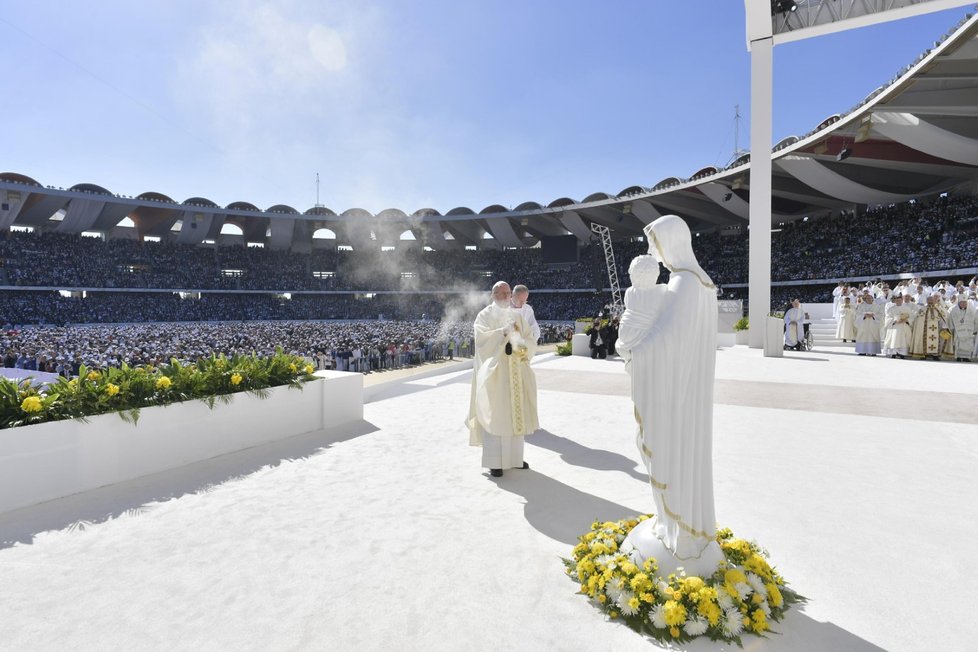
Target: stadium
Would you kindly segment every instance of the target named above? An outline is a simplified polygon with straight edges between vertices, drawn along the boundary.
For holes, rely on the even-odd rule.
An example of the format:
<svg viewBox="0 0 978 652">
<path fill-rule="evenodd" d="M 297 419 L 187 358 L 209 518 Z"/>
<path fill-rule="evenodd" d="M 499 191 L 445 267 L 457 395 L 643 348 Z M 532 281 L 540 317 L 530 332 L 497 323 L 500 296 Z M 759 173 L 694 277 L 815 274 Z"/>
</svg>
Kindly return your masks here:
<svg viewBox="0 0 978 652">
<path fill-rule="evenodd" d="M 111 192 L 111 179 L 58 187 L 19 171 L 0 172 L 0 350 L 8 376 L 30 369 L 45 378 L 196 361 L 209 356 L 270 356 L 285 350 L 320 371 L 362 377 L 361 413 L 354 421 L 248 445 L 76 492 L 0 510 L 0 583 L 12 588 L 0 609 L 0 638 L 16 649 L 60 649 L 71 638 L 78 649 L 458 649 L 644 649 L 653 643 L 595 612 L 562 574 L 559 562 L 592 522 L 649 512 L 648 489 L 629 434 L 634 428 L 624 366 L 547 349 L 535 359 L 543 430 L 526 439 L 533 470 L 486 483 L 461 432 L 472 374 L 473 320 L 500 278 L 528 285 L 545 346 L 569 342 L 578 322 L 616 315 L 632 259 L 649 251 L 645 228 L 664 215 L 678 215 L 689 225 L 696 257 L 724 298 L 746 317 L 751 285 L 751 154 L 742 152 L 729 163 L 623 188 L 508 206 L 367 209 L 276 204 L 263 209 L 244 198 L 220 207 L 201 180 L 200 195 L 181 200 L 153 190 L 131 197 Z M 978 576 L 966 560 L 975 525 L 950 526 L 950 515 L 972 511 L 971 468 L 977 456 L 973 365 L 858 358 L 835 331 L 833 288 L 910 281 L 959 287 L 974 311 L 978 273 L 978 16 L 969 15 L 855 106 L 828 116 L 808 132 L 779 139 L 770 153 L 770 311 L 781 316 L 795 298 L 825 318 L 808 350 L 771 358 L 743 345 L 718 348 L 716 409 L 717 509 L 724 522 L 760 538 L 808 604 L 789 613 L 773 638 L 750 640 L 755 649 L 967 649 L 978 633 L 970 617 L 970 596 Z M 811 28 L 820 2 L 771 3 L 775 29 Z M 0 468 L 12 469 L 35 452 L 0 448 Z M 933 600 L 897 596 L 933 590 Z"/>
</svg>

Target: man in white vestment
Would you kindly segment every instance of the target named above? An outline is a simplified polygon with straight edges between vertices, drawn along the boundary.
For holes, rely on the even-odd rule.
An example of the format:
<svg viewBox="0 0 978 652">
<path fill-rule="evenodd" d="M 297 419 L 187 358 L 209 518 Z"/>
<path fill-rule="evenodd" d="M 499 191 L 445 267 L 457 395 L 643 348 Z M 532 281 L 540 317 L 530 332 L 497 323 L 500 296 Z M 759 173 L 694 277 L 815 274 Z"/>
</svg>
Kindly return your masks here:
<svg viewBox="0 0 978 652">
<path fill-rule="evenodd" d="M 856 330 L 856 353 L 861 356 L 874 356 L 881 353 L 881 327 L 883 319 L 883 306 L 875 302 L 871 294 L 867 290 L 855 310 Z"/>
<path fill-rule="evenodd" d="M 466 423 L 470 432 L 470 445 L 483 447 L 482 466 L 488 468 L 492 477 L 501 477 L 505 469 L 517 468 L 528 469 L 529 465 L 523 460 L 524 437 L 538 429 L 536 381 L 530 363 L 536 351 L 536 341 L 523 335 L 531 333 L 531 329 L 521 314 L 511 308 L 511 288 L 506 282 L 498 282 L 492 288 L 492 302 L 477 315 L 474 325 L 475 345 L 469 416 Z"/>
<path fill-rule="evenodd" d="M 902 359 L 908 355 L 912 336 L 910 321 L 913 315 L 912 310 L 903 304 L 903 296 L 899 294 L 894 294 L 892 303 L 887 307 L 885 318 L 885 336 L 882 345 L 884 355 L 893 358 L 898 357 Z"/>
<path fill-rule="evenodd" d="M 970 305 L 966 295 L 961 295 L 960 300 L 950 311 L 948 320 L 953 336 L 954 356 L 957 361 L 969 362 L 971 358 L 975 356 L 975 350 L 976 334 L 978 334 L 978 315 Z"/>
<path fill-rule="evenodd" d="M 849 296 L 844 296 L 838 310 L 838 321 L 836 337 L 844 342 L 849 341 L 855 341 L 856 336 L 855 321 L 855 309 Z"/>
<path fill-rule="evenodd" d="M 637 525 L 620 548 L 639 560 L 654 556 L 663 575 L 682 565 L 690 575 L 712 575 L 723 556 L 715 540 L 715 521 L 712 466 L 713 393 L 717 326 L 717 300 L 714 284 L 693 256 L 689 227 L 678 216 L 664 216 L 647 225 L 645 231 L 652 256 L 639 256 L 631 263 L 630 272 L 633 285 L 625 294 L 626 309 L 621 318 L 618 347 L 631 379 L 631 392 L 638 429 L 638 449 L 648 470 L 655 506 L 655 517 Z M 659 261 L 671 272 L 668 285 L 655 285 Z"/>
<path fill-rule="evenodd" d="M 529 291 L 526 285 L 517 285 L 513 288 L 511 304 L 513 309 L 517 311 L 523 316 L 530 328 L 530 336 L 534 341 L 538 343 L 541 335 L 541 331 L 535 317 L 534 311 L 531 305 L 527 303 L 529 295 Z"/>
<path fill-rule="evenodd" d="M 918 315 L 913 328 L 912 335 L 911 353 L 916 356 L 921 356 L 933 359 L 938 359 L 944 346 L 944 341 L 941 336 L 941 331 L 947 329 L 947 324 L 944 314 L 938 305 L 937 295 L 932 295 L 927 298 L 926 306 Z"/>
<path fill-rule="evenodd" d="M 804 338 L 804 324 L 805 314 L 801 307 L 800 299 L 793 299 L 792 306 L 784 315 L 785 328 L 784 343 L 785 348 L 789 348 L 800 350 L 802 341 Z"/>
</svg>

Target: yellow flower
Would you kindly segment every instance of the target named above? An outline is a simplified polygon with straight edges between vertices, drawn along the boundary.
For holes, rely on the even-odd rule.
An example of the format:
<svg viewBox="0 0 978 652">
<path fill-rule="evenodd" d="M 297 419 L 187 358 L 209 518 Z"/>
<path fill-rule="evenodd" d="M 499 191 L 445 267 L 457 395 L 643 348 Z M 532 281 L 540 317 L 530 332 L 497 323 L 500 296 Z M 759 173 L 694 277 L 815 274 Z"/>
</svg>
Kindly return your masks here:
<svg viewBox="0 0 978 652">
<path fill-rule="evenodd" d="M 34 413 L 42 411 L 42 404 L 41 399 L 37 396 L 29 396 L 23 400 L 21 404 L 21 409 L 26 413 Z"/>
<path fill-rule="evenodd" d="M 767 578 L 771 578 L 771 568 L 765 559 L 759 555 L 753 554 L 744 561 L 744 566 L 747 570 Z"/>
<path fill-rule="evenodd" d="M 644 592 L 639 595 L 640 599 L 645 602 L 650 603 L 656 602 L 653 594 L 649 592 Z"/>
<path fill-rule="evenodd" d="M 622 573 L 629 576 L 634 575 L 638 572 L 638 567 L 634 563 L 626 561 L 627 562 L 622 563 L 621 566 Z"/>
<path fill-rule="evenodd" d="M 705 585 L 704 581 L 699 577 L 695 576 L 691 576 L 684 579 L 682 583 L 682 588 L 684 592 L 692 596 L 694 592 L 696 592 L 703 588 Z"/>
<path fill-rule="evenodd" d="M 754 631 L 760 633 L 770 628 L 766 619 L 766 614 L 760 609 L 756 609 L 753 614 L 753 627 Z"/>
<path fill-rule="evenodd" d="M 237 373 L 233 373 L 230 379 L 230 383 L 235 386 L 236 386 L 242 382 L 242 376 Z"/>
<path fill-rule="evenodd" d="M 161 376 L 156 382 L 155 386 L 157 390 L 166 390 L 173 384 L 169 377 L 165 376 Z"/>
<path fill-rule="evenodd" d="M 736 569 L 726 570 L 724 577 L 724 582 L 730 585 L 734 585 L 738 583 L 746 583 L 747 581 L 746 575 L 742 572 Z"/>
<path fill-rule="evenodd" d="M 685 607 L 675 600 L 668 600 L 663 606 L 663 617 L 667 625 L 672 626 L 682 625 L 686 621 L 687 613 Z"/>
<path fill-rule="evenodd" d="M 632 610 L 638 610 L 640 605 L 640 601 L 638 597 L 631 597 L 628 602 L 629 605 Z"/>
<path fill-rule="evenodd" d="M 312 374 L 314 370 L 314 368 L 311 364 L 307 364 L 304 369 L 306 374 Z"/>
<path fill-rule="evenodd" d="M 770 602 L 773 607 L 781 607 L 783 604 L 783 598 L 777 586 L 773 583 L 766 583 L 765 586 L 767 588 Z"/>
<path fill-rule="evenodd" d="M 73 388 L 77 386 L 78 382 L 77 378 L 72 378 L 68 383 L 69 386 Z"/>
<path fill-rule="evenodd" d="M 295 363 L 291 363 L 289 366 L 289 368 L 290 372 L 295 373 L 297 372 L 298 368 Z"/>
<path fill-rule="evenodd" d="M 121 389 L 118 386 L 112 383 L 107 383 L 105 387 L 105 393 L 111 397 L 117 395 Z"/>
<path fill-rule="evenodd" d="M 722 611 L 718 605 L 714 602 L 703 600 L 699 604 L 697 609 L 701 615 L 708 619 L 711 626 L 716 626 L 722 614 Z"/>
<path fill-rule="evenodd" d="M 99 377 L 99 373 L 98 372 L 93 370 L 88 373 L 86 377 L 89 381 L 94 381 Z"/>
<path fill-rule="evenodd" d="M 618 616 L 619 615 L 617 611 L 611 611 L 610 610 L 609 615 L 611 619 L 616 619 Z"/>
<path fill-rule="evenodd" d="M 680 630 L 676 627 L 670 627 L 669 631 L 670 631 L 671 636 L 675 637 L 673 638 L 678 638 L 680 634 Z"/>
<path fill-rule="evenodd" d="M 598 595 L 598 599 L 599 603 L 603 604 L 605 603 L 607 599 L 606 595 L 602 593 L 603 594 Z"/>
<path fill-rule="evenodd" d="M 638 573 L 631 579 L 630 585 L 633 591 L 641 593 L 642 592 L 651 590 L 653 584 L 647 574 L 643 573 Z"/>
</svg>

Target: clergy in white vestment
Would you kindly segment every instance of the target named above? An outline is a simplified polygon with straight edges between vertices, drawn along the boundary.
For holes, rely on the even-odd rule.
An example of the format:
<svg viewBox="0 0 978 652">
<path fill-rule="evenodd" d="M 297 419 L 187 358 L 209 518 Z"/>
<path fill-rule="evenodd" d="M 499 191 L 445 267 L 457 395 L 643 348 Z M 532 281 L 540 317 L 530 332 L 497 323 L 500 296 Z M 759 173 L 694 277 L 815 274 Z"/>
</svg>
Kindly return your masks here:
<svg viewBox="0 0 978 652">
<path fill-rule="evenodd" d="M 847 294 L 847 289 L 844 282 L 840 281 L 833 290 L 833 318 L 838 320 L 838 313 L 842 298 Z"/>
<path fill-rule="evenodd" d="M 529 289 L 524 285 L 517 285 L 513 287 L 511 303 L 512 308 L 520 313 L 526 321 L 530 328 L 530 336 L 537 343 L 541 335 L 541 330 L 536 320 L 534 311 L 531 305 L 527 303 L 529 295 Z"/>
<path fill-rule="evenodd" d="M 804 324 L 805 314 L 801 307 L 800 299 L 793 299 L 791 308 L 785 312 L 784 319 L 785 324 L 784 345 L 787 348 L 792 348 L 796 349 L 800 348 L 800 344 L 804 338 Z"/>
<path fill-rule="evenodd" d="M 524 437 L 538 429 L 536 380 L 530 364 L 537 347 L 535 339 L 524 337 L 532 331 L 522 315 L 510 307 L 511 293 L 508 283 L 498 282 L 492 288 L 492 302 L 480 311 L 474 322 L 474 357 L 469 416 L 466 422 L 470 432 L 470 444 L 483 448 L 482 463 L 494 477 L 502 476 L 505 468 L 530 468 L 523 460 Z"/>
<path fill-rule="evenodd" d="M 839 307 L 839 312 L 836 337 L 844 342 L 849 341 L 855 341 L 856 337 L 855 318 L 855 309 L 849 296 L 842 297 L 842 302 Z"/>
<path fill-rule="evenodd" d="M 953 336 L 954 358 L 959 361 L 968 361 L 975 356 L 976 344 L 976 333 L 978 333 L 978 314 L 969 304 L 967 296 L 963 296 L 959 302 L 949 312 L 948 320 Z"/>
<path fill-rule="evenodd" d="M 925 308 L 919 313 L 915 322 L 912 333 L 911 353 L 916 356 L 921 356 L 938 359 L 944 346 L 944 341 L 941 336 L 941 331 L 947 329 L 947 323 L 943 312 L 938 305 L 939 301 L 936 295 L 931 295 L 927 299 Z"/>
<path fill-rule="evenodd" d="M 693 256 L 689 227 L 681 218 L 672 215 L 659 218 L 644 228 L 652 256 L 638 256 L 630 268 L 634 285 L 626 292 L 624 312 L 620 322 L 618 346 L 631 379 L 631 393 L 638 429 L 638 449 L 647 469 L 655 506 L 655 517 L 637 525 L 620 548 L 639 560 L 656 557 L 662 576 L 682 565 L 690 575 L 712 575 L 723 556 L 715 539 L 715 520 L 712 463 L 713 399 L 718 312 L 715 286 Z M 672 272 L 667 285 L 654 285 L 658 272 L 657 260 Z"/>
<path fill-rule="evenodd" d="M 910 321 L 913 316 L 913 312 L 910 307 L 903 305 L 903 295 L 897 294 L 893 296 L 893 303 L 887 307 L 884 323 L 885 327 L 885 335 L 882 345 L 882 353 L 890 357 L 898 357 L 903 358 L 908 355 L 912 336 Z"/>
<path fill-rule="evenodd" d="M 876 303 L 870 294 L 866 292 L 855 310 L 856 334 L 856 351 L 860 356 L 881 354 L 881 329 L 883 318 L 883 306 Z"/>
</svg>

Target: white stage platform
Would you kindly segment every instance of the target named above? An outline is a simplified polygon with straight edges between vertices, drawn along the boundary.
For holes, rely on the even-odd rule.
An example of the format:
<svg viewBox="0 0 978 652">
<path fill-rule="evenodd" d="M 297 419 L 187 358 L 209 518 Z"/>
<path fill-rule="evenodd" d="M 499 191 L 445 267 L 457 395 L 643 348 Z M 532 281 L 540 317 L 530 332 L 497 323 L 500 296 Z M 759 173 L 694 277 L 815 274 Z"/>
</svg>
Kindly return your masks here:
<svg viewBox="0 0 978 652">
<path fill-rule="evenodd" d="M 492 479 L 479 467 L 480 451 L 469 447 L 463 424 L 469 397 L 469 371 L 405 381 L 365 405 L 365 422 L 346 430 L 316 433 L 12 513 L 0 518 L 0 648 L 15 650 L 111 649 L 126 650 L 649 650 L 656 645 L 593 609 L 564 575 L 560 561 L 594 518 L 615 519 L 652 509 L 651 497 L 633 445 L 633 418 L 621 361 L 541 356 L 537 361 L 542 431 L 527 440 L 526 457 L 533 468 Z M 978 571 L 970 556 L 978 533 L 974 510 L 978 433 L 974 412 L 975 365 L 858 357 L 838 348 L 764 359 L 761 351 L 739 347 L 718 351 L 715 453 L 717 512 L 720 523 L 768 548 L 778 569 L 811 603 L 790 613 L 768 640 L 745 638 L 747 650 L 973 650 L 978 630 L 973 617 Z M 688 650 L 737 649 L 702 641 Z"/>
</svg>

